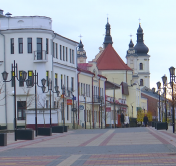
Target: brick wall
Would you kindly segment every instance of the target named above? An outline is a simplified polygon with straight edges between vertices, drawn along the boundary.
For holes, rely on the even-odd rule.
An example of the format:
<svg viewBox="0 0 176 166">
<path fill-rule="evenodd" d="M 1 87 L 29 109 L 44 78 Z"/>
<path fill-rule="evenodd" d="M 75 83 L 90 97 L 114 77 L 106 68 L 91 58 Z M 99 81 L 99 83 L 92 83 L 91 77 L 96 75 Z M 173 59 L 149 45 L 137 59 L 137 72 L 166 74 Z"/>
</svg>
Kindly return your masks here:
<svg viewBox="0 0 176 166">
<path fill-rule="evenodd" d="M 158 112 L 157 109 L 158 109 L 157 106 L 158 99 L 156 99 L 147 95 L 144 94 L 142 93 L 141 92 L 141 96 L 147 98 L 147 106 L 148 110 L 146 110 L 152 113 L 152 116 L 158 116 L 157 113 Z"/>
</svg>

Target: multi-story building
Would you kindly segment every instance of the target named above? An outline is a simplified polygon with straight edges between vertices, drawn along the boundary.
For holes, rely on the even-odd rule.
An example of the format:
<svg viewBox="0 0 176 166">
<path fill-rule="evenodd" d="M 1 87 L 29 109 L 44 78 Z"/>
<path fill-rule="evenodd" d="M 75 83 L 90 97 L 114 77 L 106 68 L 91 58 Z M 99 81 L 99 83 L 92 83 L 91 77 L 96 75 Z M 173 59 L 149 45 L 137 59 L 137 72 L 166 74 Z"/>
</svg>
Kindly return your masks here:
<svg viewBox="0 0 176 166">
<path fill-rule="evenodd" d="M 71 124 L 72 121 L 71 106 L 66 104 L 66 98 L 72 98 L 71 91 L 76 97 L 78 93 L 74 92 L 77 88 L 77 63 L 76 56 L 77 46 L 79 43 L 55 33 L 52 29 L 52 19 L 44 16 L 20 16 L 12 17 L 10 13 L 3 15 L 3 11 L 1 9 L 0 14 L 0 47 L 1 45 L 0 54 L 0 68 L 1 72 L 5 71 L 9 73 L 8 80 L 14 77 L 12 72 L 11 65 L 15 60 L 18 65 L 18 79 L 22 81 L 16 81 L 16 108 L 17 126 L 24 126 L 26 122 L 28 126 L 35 125 L 35 115 L 34 110 L 35 106 L 34 97 L 35 91 L 33 86 L 27 88 L 25 83 L 21 78 L 22 71 L 26 71 L 28 74 L 28 79 L 31 79 L 31 86 L 33 84 L 35 69 L 38 74 L 38 84 L 41 86 L 41 79 L 44 78 L 47 80 L 47 86 L 49 80 L 52 80 L 52 88 L 54 92 L 54 86 L 58 85 L 59 87 L 60 95 L 51 92 L 52 120 L 52 124 L 62 123 L 63 116 L 66 124 Z M 0 102 L 1 106 L 1 110 L 0 125 L 8 129 L 13 129 L 14 113 L 14 97 L 12 93 L 14 88 L 14 81 L 4 83 L 1 76 L 1 87 L 4 92 L 0 94 L 2 99 Z M 37 88 L 37 104 L 38 124 L 43 124 L 45 118 L 45 123 L 49 125 L 50 119 L 49 115 L 50 97 L 50 93 L 43 93 L 41 87 Z M 61 98 L 63 84 L 65 87 L 65 99 Z M 63 105 L 62 102 L 64 102 L 64 116 L 62 114 Z M 44 116 L 41 110 L 45 110 Z"/>
</svg>

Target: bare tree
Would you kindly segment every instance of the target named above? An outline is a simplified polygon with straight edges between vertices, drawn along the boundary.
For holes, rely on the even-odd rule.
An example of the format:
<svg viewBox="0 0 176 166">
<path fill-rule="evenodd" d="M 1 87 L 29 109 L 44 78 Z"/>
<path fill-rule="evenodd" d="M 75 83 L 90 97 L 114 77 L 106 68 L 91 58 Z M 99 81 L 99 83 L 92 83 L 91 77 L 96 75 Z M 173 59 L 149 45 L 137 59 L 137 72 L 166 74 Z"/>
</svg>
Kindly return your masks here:
<svg viewBox="0 0 176 166">
<path fill-rule="evenodd" d="M 21 102 L 23 108 L 25 108 L 25 115 L 26 113 L 26 109 L 31 107 L 32 106 L 34 101 L 35 101 L 35 95 L 31 95 L 30 92 L 31 89 L 26 87 L 24 87 L 22 88 L 25 96 L 25 99 L 23 99 L 20 97 L 19 96 L 18 101 L 24 101 L 26 102 Z M 25 130 L 26 128 L 26 117 L 25 119 Z"/>
</svg>

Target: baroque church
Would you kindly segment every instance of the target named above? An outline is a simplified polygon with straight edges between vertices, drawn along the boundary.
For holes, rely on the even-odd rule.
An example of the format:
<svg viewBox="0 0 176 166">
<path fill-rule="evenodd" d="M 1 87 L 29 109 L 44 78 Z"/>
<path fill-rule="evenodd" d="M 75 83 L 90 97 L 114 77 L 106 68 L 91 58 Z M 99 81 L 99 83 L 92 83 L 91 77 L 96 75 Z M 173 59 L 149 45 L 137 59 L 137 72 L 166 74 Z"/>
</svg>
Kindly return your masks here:
<svg viewBox="0 0 176 166">
<path fill-rule="evenodd" d="M 148 87 L 150 86 L 150 80 L 149 61 L 150 55 L 148 55 L 148 51 L 149 51 L 148 47 L 144 43 L 143 37 L 144 33 L 140 23 L 137 32 L 137 42 L 135 46 L 134 45 L 131 38 L 129 45 L 129 48 L 126 55 L 127 63 L 126 65 L 113 47 L 113 43 L 111 33 L 111 27 L 109 22 L 107 18 L 107 23 L 105 26 L 105 31 L 106 31 L 104 40 L 103 44 L 103 48 L 101 47 L 99 48 L 99 52 L 91 62 L 96 62 L 99 74 L 107 78 L 107 80 L 120 86 L 120 90 L 116 90 L 115 92 L 111 91 L 107 91 L 105 95 L 113 97 L 119 101 L 123 101 L 129 107 L 126 109 L 124 109 L 124 113 L 131 117 L 137 117 L 137 112 L 138 108 L 142 108 L 147 110 L 147 102 L 145 98 L 141 98 L 141 88 L 145 86 Z M 77 63 L 86 63 L 87 56 L 83 45 L 80 39 L 79 48 L 77 54 Z M 117 111 L 117 114 L 121 113 Z M 121 109 L 121 107 L 118 108 Z"/>
</svg>

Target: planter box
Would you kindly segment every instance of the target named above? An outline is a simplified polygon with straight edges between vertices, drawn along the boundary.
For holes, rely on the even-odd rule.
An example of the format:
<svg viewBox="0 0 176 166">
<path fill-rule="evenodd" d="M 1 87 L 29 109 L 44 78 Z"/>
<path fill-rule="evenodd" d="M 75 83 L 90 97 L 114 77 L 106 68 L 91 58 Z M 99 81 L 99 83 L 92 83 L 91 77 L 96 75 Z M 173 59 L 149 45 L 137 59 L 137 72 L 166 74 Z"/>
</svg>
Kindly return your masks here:
<svg viewBox="0 0 176 166">
<path fill-rule="evenodd" d="M 16 139 L 19 140 L 34 140 L 34 130 L 30 129 L 18 129 L 16 130 L 15 131 Z"/>
<path fill-rule="evenodd" d="M 44 128 L 38 128 L 38 135 L 43 136 L 52 136 L 52 128 L 46 128 L 42 127 Z"/>
<path fill-rule="evenodd" d="M 67 132 L 68 130 L 68 126 L 64 126 L 64 132 Z"/>
<path fill-rule="evenodd" d="M 168 128 L 168 123 L 164 122 L 157 122 L 156 129 L 159 130 L 167 130 Z"/>
<path fill-rule="evenodd" d="M 64 127 L 62 126 L 53 126 L 52 129 L 52 133 L 63 133 L 64 131 Z"/>
<path fill-rule="evenodd" d="M 154 124 L 155 130 L 157 127 L 157 123 L 159 122 L 155 122 Z"/>
<path fill-rule="evenodd" d="M 152 127 L 155 127 L 155 121 L 152 121 Z"/>
<path fill-rule="evenodd" d="M 0 133 L 0 146 L 7 146 L 7 133 Z"/>
</svg>

